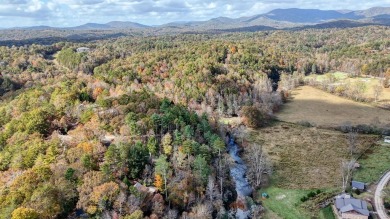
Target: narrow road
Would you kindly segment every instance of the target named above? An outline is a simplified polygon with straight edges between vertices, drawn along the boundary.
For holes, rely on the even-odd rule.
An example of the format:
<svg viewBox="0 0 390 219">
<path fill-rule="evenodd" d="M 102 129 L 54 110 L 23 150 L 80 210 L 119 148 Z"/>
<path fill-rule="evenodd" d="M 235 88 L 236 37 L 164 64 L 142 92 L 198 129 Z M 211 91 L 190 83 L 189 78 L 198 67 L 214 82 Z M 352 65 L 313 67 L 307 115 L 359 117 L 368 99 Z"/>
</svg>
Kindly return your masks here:
<svg viewBox="0 0 390 219">
<path fill-rule="evenodd" d="M 378 184 L 378 185 L 375 192 L 375 207 L 378 215 L 380 219 L 389 219 L 389 218 L 386 213 L 386 211 L 383 204 L 383 200 L 381 196 L 382 192 L 382 191 L 389 181 L 390 179 L 390 171 L 384 175 Z"/>
</svg>

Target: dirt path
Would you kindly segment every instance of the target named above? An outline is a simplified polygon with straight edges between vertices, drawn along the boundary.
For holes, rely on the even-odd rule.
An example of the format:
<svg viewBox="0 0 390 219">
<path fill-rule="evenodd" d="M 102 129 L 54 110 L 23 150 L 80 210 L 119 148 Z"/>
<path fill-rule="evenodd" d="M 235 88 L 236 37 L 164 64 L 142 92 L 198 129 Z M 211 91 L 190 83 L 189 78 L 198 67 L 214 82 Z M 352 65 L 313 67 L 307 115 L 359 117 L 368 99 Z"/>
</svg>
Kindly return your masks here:
<svg viewBox="0 0 390 219">
<path fill-rule="evenodd" d="M 386 211 L 383 204 L 383 200 L 381 196 L 382 192 L 382 191 L 389 181 L 390 179 L 390 171 L 384 175 L 378 184 L 378 185 L 375 192 L 375 207 L 379 218 L 382 219 L 389 219 L 389 218 L 386 213 Z"/>
</svg>

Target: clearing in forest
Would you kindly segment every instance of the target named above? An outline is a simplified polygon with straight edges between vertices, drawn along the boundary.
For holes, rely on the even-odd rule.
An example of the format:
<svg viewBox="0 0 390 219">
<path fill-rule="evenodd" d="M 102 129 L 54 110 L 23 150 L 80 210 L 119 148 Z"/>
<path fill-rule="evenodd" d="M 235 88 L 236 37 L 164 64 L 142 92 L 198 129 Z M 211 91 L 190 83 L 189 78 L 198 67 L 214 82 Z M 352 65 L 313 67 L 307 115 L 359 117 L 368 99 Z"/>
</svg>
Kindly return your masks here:
<svg viewBox="0 0 390 219">
<path fill-rule="evenodd" d="M 292 92 L 292 99 L 286 104 L 284 106 L 282 110 L 276 114 L 277 118 L 283 121 L 296 123 L 297 122 L 309 122 L 313 125 L 324 127 L 335 127 L 349 123 L 353 125 L 361 124 L 382 126 L 390 124 L 390 111 L 372 106 L 368 104 L 357 102 L 330 94 L 319 89 L 308 86 L 303 86 L 296 89 Z"/>
<path fill-rule="evenodd" d="M 377 77 L 350 77 L 349 73 L 341 72 L 335 72 L 333 73 L 329 73 L 320 75 L 314 74 L 310 75 L 305 78 L 308 80 L 313 79 L 318 82 L 322 82 L 327 80 L 331 77 L 334 78 L 336 84 L 348 84 L 352 85 L 356 83 L 357 82 L 362 82 L 367 86 L 363 95 L 366 99 L 370 101 L 374 101 L 375 95 L 374 96 L 375 91 L 375 87 L 382 84 L 379 78 Z M 382 90 L 379 95 L 377 104 L 381 105 L 386 104 L 390 104 L 390 88 L 383 88 L 382 86 Z"/>
<path fill-rule="evenodd" d="M 299 189 L 314 189 L 341 188 L 341 164 L 343 159 L 349 159 L 350 156 L 347 141 L 347 135 L 340 132 L 315 128 L 310 128 L 288 123 L 278 122 L 269 127 L 256 130 L 250 130 L 247 139 L 249 144 L 256 143 L 263 146 L 263 148 L 271 158 L 274 168 L 274 172 L 272 184 L 280 188 Z M 359 135 L 357 152 L 356 156 L 372 146 L 379 138 L 373 135 Z"/>
</svg>

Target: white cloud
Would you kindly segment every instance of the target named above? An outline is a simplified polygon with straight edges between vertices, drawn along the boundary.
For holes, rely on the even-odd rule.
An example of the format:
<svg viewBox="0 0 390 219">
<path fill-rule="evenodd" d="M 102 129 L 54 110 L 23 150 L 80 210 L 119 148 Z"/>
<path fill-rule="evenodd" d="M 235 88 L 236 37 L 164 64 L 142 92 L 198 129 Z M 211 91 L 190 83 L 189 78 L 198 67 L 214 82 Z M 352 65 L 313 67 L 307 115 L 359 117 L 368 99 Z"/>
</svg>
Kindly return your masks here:
<svg viewBox="0 0 390 219">
<path fill-rule="evenodd" d="M 217 7 L 217 4 L 214 2 L 207 4 L 207 9 L 213 9 Z"/>
<path fill-rule="evenodd" d="M 235 0 L 165 0 L 0 0 L 0 16 L 3 17 L 0 21 L 0 27 L 35 25 L 48 25 L 59 26 L 68 25 L 72 26 L 90 22 L 98 22 L 102 23 L 114 20 L 129 20 L 146 24 L 160 24 L 174 21 L 203 20 L 221 16 L 236 17 L 247 16 L 264 13 L 277 8 L 289 8 L 293 7 L 304 8 L 333 9 L 364 9 L 376 6 L 390 6 L 390 0 L 374 0 L 370 1 L 352 0 L 330 0 L 326 1 L 300 0 L 243 0 L 239 1 Z"/>
<path fill-rule="evenodd" d="M 28 12 L 35 12 L 40 10 L 41 8 L 42 10 L 43 2 L 39 0 L 33 0 L 29 5 L 25 11 Z"/>
</svg>

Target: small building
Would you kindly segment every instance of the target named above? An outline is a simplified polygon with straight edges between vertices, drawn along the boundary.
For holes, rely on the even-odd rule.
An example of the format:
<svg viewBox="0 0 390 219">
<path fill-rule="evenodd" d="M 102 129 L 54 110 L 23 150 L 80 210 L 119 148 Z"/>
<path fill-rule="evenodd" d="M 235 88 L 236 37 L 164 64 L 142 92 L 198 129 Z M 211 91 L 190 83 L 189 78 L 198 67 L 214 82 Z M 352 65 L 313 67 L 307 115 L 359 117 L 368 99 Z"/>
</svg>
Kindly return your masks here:
<svg viewBox="0 0 390 219">
<path fill-rule="evenodd" d="M 139 192 L 152 193 L 152 194 L 156 192 L 157 192 L 157 188 L 153 187 L 148 187 L 143 185 L 138 182 L 136 182 L 134 186 Z"/>
<path fill-rule="evenodd" d="M 365 183 L 357 181 L 352 181 L 352 188 L 353 190 L 357 190 L 364 191 L 366 186 Z"/>
<path fill-rule="evenodd" d="M 390 143 L 390 136 L 385 136 L 384 139 L 385 144 L 386 143 Z"/>
<path fill-rule="evenodd" d="M 344 219 L 368 219 L 369 215 L 370 215 L 368 210 L 367 207 L 367 202 L 363 200 L 353 198 L 348 194 L 343 194 L 335 197 L 335 206 L 337 210 L 340 217 Z"/>
<path fill-rule="evenodd" d="M 86 47 L 80 47 L 76 49 L 77 53 L 89 52 L 90 50 L 90 48 Z"/>
</svg>

